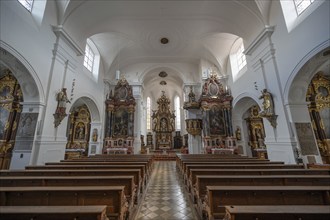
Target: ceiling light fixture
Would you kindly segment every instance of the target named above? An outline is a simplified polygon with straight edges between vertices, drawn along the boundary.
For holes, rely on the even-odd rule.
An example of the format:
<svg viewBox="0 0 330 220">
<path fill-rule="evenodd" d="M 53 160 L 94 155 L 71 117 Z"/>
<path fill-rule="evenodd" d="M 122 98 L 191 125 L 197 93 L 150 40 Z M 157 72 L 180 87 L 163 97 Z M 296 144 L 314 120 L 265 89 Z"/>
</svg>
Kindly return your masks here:
<svg viewBox="0 0 330 220">
<path fill-rule="evenodd" d="M 168 44 L 169 43 L 169 39 L 165 37 L 164 37 L 160 39 L 161 44 Z"/>
</svg>

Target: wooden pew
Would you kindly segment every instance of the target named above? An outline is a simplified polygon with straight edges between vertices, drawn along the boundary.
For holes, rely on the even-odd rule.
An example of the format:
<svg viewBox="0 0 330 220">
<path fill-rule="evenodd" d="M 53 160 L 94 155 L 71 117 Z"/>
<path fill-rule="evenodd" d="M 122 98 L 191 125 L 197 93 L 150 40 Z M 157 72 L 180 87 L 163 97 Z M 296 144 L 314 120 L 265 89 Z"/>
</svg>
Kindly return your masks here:
<svg viewBox="0 0 330 220">
<path fill-rule="evenodd" d="M 269 162 L 269 160 L 268 159 L 264 160 L 261 160 L 257 158 L 239 157 L 209 157 L 201 156 L 197 157 L 177 158 L 176 163 L 177 166 L 182 167 L 184 163 L 191 162 L 200 162 L 217 161 L 221 162 L 222 161 L 262 161 Z"/>
<path fill-rule="evenodd" d="M 49 170 L 53 169 L 57 170 L 64 169 L 62 170 L 75 169 L 83 170 L 98 169 L 128 169 L 126 170 L 133 169 L 138 169 L 140 170 L 141 184 L 138 186 L 141 186 L 141 191 L 144 191 L 147 182 L 146 171 L 146 167 L 143 165 L 101 165 L 96 164 L 92 165 L 43 165 L 29 166 L 25 166 L 26 170 Z"/>
<path fill-rule="evenodd" d="M 330 175 L 258 175 L 254 176 L 238 175 L 221 176 L 209 175 L 197 175 L 196 178 L 196 184 L 195 184 L 191 194 L 194 201 L 198 201 L 197 202 L 200 207 L 207 192 L 207 186 L 330 186 Z"/>
<path fill-rule="evenodd" d="M 282 162 L 276 162 L 278 161 L 273 162 L 256 159 L 251 160 L 245 159 L 230 159 L 220 160 L 216 159 L 210 160 L 211 159 L 206 159 L 204 160 L 192 160 L 182 161 L 180 164 L 179 171 L 183 173 L 184 173 L 187 165 L 209 164 L 211 165 L 214 164 L 220 164 L 218 165 L 225 164 L 285 164 Z"/>
<path fill-rule="evenodd" d="M 187 187 L 189 191 L 196 183 L 196 176 L 199 175 L 245 175 L 249 176 L 260 175 L 330 175 L 330 170 L 320 170 L 314 169 L 316 170 L 304 169 L 190 169 L 189 174 L 189 178 Z"/>
<path fill-rule="evenodd" d="M 183 177 L 184 183 L 187 185 L 190 178 L 189 174 L 191 169 L 206 169 L 210 170 L 217 169 L 264 169 L 304 169 L 303 165 L 282 164 L 250 164 L 226 165 L 216 165 L 210 164 L 212 165 L 204 164 L 193 164 L 191 165 L 186 165 L 186 169 L 184 174 Z"/>
<path fill-rule="evenodd" d="M 286 220 L 328 220 L 330 215 L 330 207 L 328 206 L 313 205 L 313 206 L 304 205 L 296 206 L 290 205 L 286 206 L 276 205 L 270 206 L 225 206 L 226 211 L 225 220 L 245 220 L 258 219 L 277 220 L 281 219 Z"/>
<path fill-rule="evenodd" d="M 68 176 L 90 176 L 95 178 L 95 176 L 134 176 L 134 183 L 137 187 L 136 188 L 136 199 L 135 203 L 136 205 L 139 201 L 142 195 L 141 188 L 142 190 L 142 186 L 141 171 L 138 169 L 132 169 L 128 170 L 124 169 L 105 169 L 97 170 L 99 169 L 92 170 L 94 169 L 88 170 L 85 169 L 79 170 L 80 169 L 68 170 L 61 169 L 63 170 L 0 170 L 0 176 L 3 177 L 7 176 L 11 177 L 16 176 Z"/>
<path fill-rule="evenodd" d="M 67 187 L 0 187 L 0 205 L 3 206 L 73 206 L 96 205 L 106 205 L 106 213 L 109 219 L 114 219 L 125 220 L 127 213 L 127 202 L 124 193 L 124 186 L 77 186 L 71 187 L 65 186 Z"/>
<path fill-rule="evenodd" d="M 177 154 L 176 158 L 176 162 L 177 166 L 180 166 L 183 161 L 189 161 L 210 160 L 250 160 L 256 160 L 254 159 L 261 160 L 259 159 L 254 157 L 252 158 L 246 157 L 248 156 L 230 155 L 224 155 L 216 154 L 212 155 L 208 154 L 189 154 L 187 155 Z"/>
<path fill-rule="evenodd" d="M 149 178 L 152 170 L 151 166 L 149 166 L 148 162 L 143 162 L 121 161 L 93 161 L 88 160 L 84 161 L 72 161 L 54 162 L 48 162 L 44 164 L 47 166 L 51 165 L 52 166 L 61 165 L 65 166 L 78 165 L 116 165 L 129 165 L 134 166 L 136 165 L 141 166 L 145 166 L 146 173 L 146 177 Z"/>
<path fill-rule="evenodd" d="M 214 219 L 214 216 L 224 215 L 225 211 L 224 206 L 233 205 L 240 205 L 244 206 L 249 205 L 330 205 L 330 198 L 329 194 L 330 190 L 330 186 L 207 186 L 207 195 L 203 205 L 203 209 L 200 214 L 208 219 Z"/>
<path fill-rule="evenodd" d="M 0 179 L 0 187 L 10 187 L 33 186 L 124 186 L 124 192 L 125 196 L 128 201 L 128 206 L 129 210 L 133 210 L 136 199 L 136 187 L 134 183 L 134 176 L 2 176 Z"/>
<path fill-rule="evenodd" d="M 184 175 L 187 171 L 187 168 L 194 165 L 199 166 L 203 166 L 210 165 L 208 166 L 226 165 L 230 166 L 237 165 L 252 165 L 250 166 L 257 165 L 264 165 L 283 166 L 287 166 L 282 162 L 276 162 L 262 161 L 263 160 L 259 161 L 217 161 L 197 161 L 184 162 L 182 168 L 182 172 Z M 295 167 L 298 165 L 290 165 L 290 167 Z M 300 164 L 299 167 L 303 168 L 302 164 L 301 166 Z"/>
<path fill-rule="evenodd" d="M 151 169 L 152 168 L 154 159 L 153 160 L 153 156 L 143 157 L 136 157 L 138 156 L 132 157 L 122 157 L 112 156 L 108 155 L 108 157 L 95 157 L 79 158 L 75 158 L 66 160 L 62 160 L 59 162 L 87 162 L 85 161 L 94 162 L 133 162 L 131 163 L 138 162 L 147 162 Z"/>
<path fill-rule="evenodd" d="M 101 205 L 99 206 L 0 206 L 0 215 L 2 220 L 20 220 L 24 219 L 33 220 L 66 220 L 70 219 L 89 220 L 109 220 L 106 214 L 106 206 Z"/>
</svg>

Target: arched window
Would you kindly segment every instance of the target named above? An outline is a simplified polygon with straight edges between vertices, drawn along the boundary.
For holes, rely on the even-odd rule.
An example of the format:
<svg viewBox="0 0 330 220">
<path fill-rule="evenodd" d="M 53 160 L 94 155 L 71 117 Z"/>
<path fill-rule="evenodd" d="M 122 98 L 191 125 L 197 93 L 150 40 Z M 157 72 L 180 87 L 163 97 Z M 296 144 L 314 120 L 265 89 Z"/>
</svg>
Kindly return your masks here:
<svg viewBox="0 0 330 220">
<path fill-rule="evenodd" d="M 290 32 L 301 23 L 323 3 L 327 1 L 325 0 L 316 0 L 318 1 L 312 0 L 282 0 L 280 1 L 284 17 L 288 32 Z"/>
<path fill-rule="evenodd" d="M 181 130 L 181 119 L 180 114 L 181 116 L 180 105 L 180 98 L 177 96 L 176 95 L 174 102 L 174 106 L 176 114 L 176 120 L 175 122 L 176 130 Z"/>
<path fill-rule="evenodd" d="M 234 82 L 241 76 L 245 73 L 247 69 L 246 67 L 247 63 L 245 54 L 243 53 L 244 51 L 244 47 L 243 40 L 242 38 L 238 38 L 233 45 L 231 50 L 230 59 L 231 66 L 233 79 Z"/>
<path fill-rule="evenodd" d="M 314 1 L 315 0 L 294 0 L 295 8 L 298 15 L 299 15 L 309 7 Z"/>
<path fill-rule="evenodd" d="M 147 126 L 147 130 L 151 130 L 151 101 L 150 97 L 147 97 L 147 107 L 146 105 L 147 112 L 146 116 Z"/>
<path fill-rule="evenodd" d="M 238 49 L 236 53 L 237 63 L 239 71 L 246 65 L 246 57 L 244 53 L 243 54 L 244 48 L 243 42 Z"/>
<path fill-rule="evenodd" d="M 98 78 L 99 71 L 100 55 L 97 49 L 97 48 L 91 39 L 88 38 L 87 41 L 85 49 L 84 63 L 83 64 L 89 72 L 91 72 L 94 79 L 97 80 Z"/>
<path fill-rule="evenodd" d="M 34 0 L 18 0 L 20 4 L 30 12 L 32 11 L 32 7 L 33 7 Z"/>
<path fill-rule="evenodd" d="M 37 24 L 40 28 L 41 27 L 43 19 L 46 6 L 47 0 L 42 0 L 44 1 L 38 0 L 40 1 L 30 0 L 17 0 L 19 4 L 25 8 L 30 14 L 32 19 L 34 19 L 30 21 L 34 21 L 33 25 Z M 29 21 L 29 18 L 27 18 L 27 21 Z"/>
</svg>

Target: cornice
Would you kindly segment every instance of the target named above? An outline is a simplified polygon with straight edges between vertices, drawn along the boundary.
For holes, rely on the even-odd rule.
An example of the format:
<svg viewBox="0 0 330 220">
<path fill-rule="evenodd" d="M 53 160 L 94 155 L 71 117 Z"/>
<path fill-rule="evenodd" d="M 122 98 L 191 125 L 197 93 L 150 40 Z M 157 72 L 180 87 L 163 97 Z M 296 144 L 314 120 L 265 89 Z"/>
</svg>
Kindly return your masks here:
<svg viewBox="0 0 330 220">
<path fill-rule="evenodd" d="M 84 51 L 79 47 L 64 29 L 62 25 L 58 25 L 60 26 L 52 26 L 53 31 L 57 37 L 58 37 L 64 40 L 76 54 L 77 56 L 81 56 L 84 55 Z"/>
<path fill-rule="evenodd" d="M 255 39 L 245 50 L 243 53 L 246 55 L 252 55 L 252 54 L 256 49 L 262 42 L 273 34 L 275 27 L 273 26 L 266 26 L 263 30 Z"/>
</svg>

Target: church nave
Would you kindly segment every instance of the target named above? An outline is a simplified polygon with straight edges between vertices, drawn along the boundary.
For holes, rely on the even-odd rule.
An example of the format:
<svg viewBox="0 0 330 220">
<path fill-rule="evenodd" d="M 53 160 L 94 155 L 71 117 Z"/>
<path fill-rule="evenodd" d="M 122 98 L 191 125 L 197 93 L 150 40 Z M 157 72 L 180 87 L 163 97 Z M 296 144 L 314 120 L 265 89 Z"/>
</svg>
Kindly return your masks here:
<svg viewBox="0 0 330 220">
<path fill-rule="evenodd" d="M 188 196 L 177 174 L 176 168 L 175 161 L 160 161 L 154 163 L 154 170 L 145 195 L 136 216 L 135 220 L 144 220 L 148 219 L 161 220 L 198 220 L 197 219 L 193 206 L 189 200 Z"/>
</svg>

